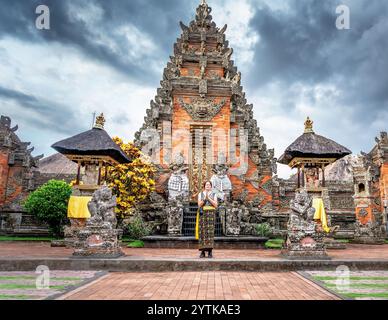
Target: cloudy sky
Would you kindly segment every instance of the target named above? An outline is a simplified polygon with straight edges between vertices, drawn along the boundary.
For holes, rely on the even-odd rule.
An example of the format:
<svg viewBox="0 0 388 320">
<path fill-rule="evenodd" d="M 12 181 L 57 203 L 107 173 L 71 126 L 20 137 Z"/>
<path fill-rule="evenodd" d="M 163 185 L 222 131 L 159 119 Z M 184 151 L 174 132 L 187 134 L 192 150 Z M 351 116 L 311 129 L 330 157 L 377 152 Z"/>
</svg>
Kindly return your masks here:
<svg viewBox="0 0 388 320">
<path fill-rule="evenodd" d="M 118 135 L 129 141 L 141 125 L 150 101 L 154 98 L 165 66 L 173 50 L 173 44 L 180 35 L 179 20 L 188 23 L 193 19 L 199 0 L 10 0 L 0 0 L 0 113 L 11 117 L 14 124 L 19 124 L 19 136 L 35 146 L 35 155 L 43 153 L 47 156 L 55 152 L 49 147 L 52 143 L 90 128 L 94 111 L 105 113 L 107 118 L 106 128 L 111 135 Z M 307 115 L 314 119 L 316 132 L 333 139 L 357 153 L 370 150 L 374 144 L 374 137 L 388 127 L 388 0 L 207 0 L 213 10 L 212 16 L 219 27 L 228 24 L 227 38 L 234 49 L 233 59 L 242 73 L 242 81 L 249 103 L 253 103 L 255 115 L 268 146 L 274 148 L 277 157 L 303 130 L 303 123 Z M 50 30 L 37 30 L 35 26 L 35 9 L 40 4 L 45 4 L 51 9 Z M 336 25 L 336 9 L 342 3 L 350 8 L 350 30 L 337 30 Z M 289 174 L 288 169 L 279 164 L 279 175 L 286 178 Z"/>
</svg>

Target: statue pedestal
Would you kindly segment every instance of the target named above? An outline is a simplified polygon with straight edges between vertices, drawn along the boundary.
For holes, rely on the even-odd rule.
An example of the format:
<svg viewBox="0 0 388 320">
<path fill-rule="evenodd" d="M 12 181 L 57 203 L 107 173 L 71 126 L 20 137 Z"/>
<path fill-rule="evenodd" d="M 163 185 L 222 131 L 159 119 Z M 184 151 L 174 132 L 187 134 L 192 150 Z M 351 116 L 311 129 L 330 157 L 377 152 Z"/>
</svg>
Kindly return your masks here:
<svg viewBox="0 0 388 320">
<path fill-rule="evenodd" d="M 355 227 L 355 235 L 352 243 L 362 244 L 379 245 L 385 244 L 385 232 L 383 232 L 383 228 L 382 224 L 374 221 L 369 221 L 364 224 L 357 220 Z"/>
<path fill-rule="evenodd" d="M 330 260 L 330 258 L 327 254 L 325 245 L 323 235 L 318 233 L 314 230 L 309 231 L 304 229 L 294 229 L 289 231 L 285 249 L 283 249 L 281 255 L 287 259 L 299 259 Z"/>
<path fill-rule="evenodd" d="M 114 229 L 102 228 L 98 225 L 94 226 L 88 226 L 78 232 L 78 239 L 74 243 L 74 250 L 73 257 L 84 258 L 117 258 L 125 254 L 121 250 L 119 238 L 120 239 L 122 235 L 122 229 Z"/>
</svg>

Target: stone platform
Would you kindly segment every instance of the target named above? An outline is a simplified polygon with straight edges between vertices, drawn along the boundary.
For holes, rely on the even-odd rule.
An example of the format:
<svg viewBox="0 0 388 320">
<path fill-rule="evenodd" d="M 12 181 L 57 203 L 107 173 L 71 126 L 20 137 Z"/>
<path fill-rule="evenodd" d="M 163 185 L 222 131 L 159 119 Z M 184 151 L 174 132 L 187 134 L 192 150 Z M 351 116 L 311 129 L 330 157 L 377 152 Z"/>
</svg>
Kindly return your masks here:
<svg viewBox="0 0 388 320">
<path fill-rule="evenodd" d="M 198 250 L 192 249 L 154 249 L 150 248 L 142 249 L 123 248 L 125 256 L 115 259 L 91 259 L 81 260 L 72 258 L 72 250 L 64 248 L 51 248 L 49 243 L 33 243 L 1 242 L 0 247 L 0 271 L 32 271 L 39 265 L 45 265 L 54 270 L 90 270 L 120 272 L 156 272 L 179 271 L 284 271 L 311 270 L 335 270 L 338 266 L 345 265 L 352 270 L 388 270 L 388 245 L 377 246 L 359 245 L 348 245 L 348 249 L 342 250 L 327 250 L 331 260 L 327 261 L 317 260 L 287 260 L 282 258 L 279 250 L 251 249 L 240 250 L 232 249 L 227 250 L 221 249 L 214 251 L 215 259 L 198 259 Z"/>
<path fill-rule="evenodd" d="M 198 240 L 195 239 L 195 237 L 182 237 L 160 236 L 149 236 L 144 238 L 143 239 L 146 248 L 162 248 L 181 249 L 185 248 L 190 249 L 198 249 Z M 215 237 L 215 249 L 263 249 L 265 244 L 269 238 L 261 237 L 245 236 L 247 237 Z"/>
</svg>

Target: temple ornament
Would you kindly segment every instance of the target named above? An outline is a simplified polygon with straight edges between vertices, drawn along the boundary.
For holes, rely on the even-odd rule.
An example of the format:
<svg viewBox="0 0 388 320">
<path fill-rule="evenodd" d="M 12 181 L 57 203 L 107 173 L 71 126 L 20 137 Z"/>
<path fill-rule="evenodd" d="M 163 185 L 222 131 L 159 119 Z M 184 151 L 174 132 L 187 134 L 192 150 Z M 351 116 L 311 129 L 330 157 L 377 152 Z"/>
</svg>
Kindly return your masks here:
<svg viewBox="0 0 388 320">
<path fill-rule="evenodd" d="M 104 125 L 106 121 L 103 113 L 102 113 L 98 116 L 97 117 L 95 123 L 94 128 L 100 129 L 104 129 Z"/>
<path fill-rule="evenodd" d="M 193 120 L 200 121 L 211 121 L 221 110 L 226 103 L 226 99 L 222 99 L 219 103 L 215 102 L 215 99 L 205 98 L 199 97 L 191 100 L 191 103 L 187 103 L 181 98 L 178 100 L 183 109 L 189 113 Z"/>
</svg>

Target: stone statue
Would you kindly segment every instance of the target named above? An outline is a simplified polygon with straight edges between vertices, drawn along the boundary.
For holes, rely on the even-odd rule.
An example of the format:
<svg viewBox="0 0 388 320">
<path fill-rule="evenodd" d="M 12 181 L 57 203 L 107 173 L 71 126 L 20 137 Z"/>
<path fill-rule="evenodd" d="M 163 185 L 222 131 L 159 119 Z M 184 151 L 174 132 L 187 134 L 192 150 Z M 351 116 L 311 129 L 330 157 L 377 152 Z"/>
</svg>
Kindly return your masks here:
<svg viewBox="0 0 388 320">
<path fill-rule="evenodd" d="M 211 181 L 213 186 L 213 190 L 216 194 L 219 200 L 224 201 L 226 201 L 230 199 L 230 194 L 232 190 L 232 184 L 227 174 L 227 173 L 229 169 L 228 165 L 226 164 L 226 159 L 224 159 L 223 163 L 222 161 L 218 164 L 214 165 L 213 170 L 214 173 L 210 181 Z"/>
<path fill-rule="evenodd" d="M 116 197 L 112 195 L 112 190 L 104 185 L 103 187 L 94 192 L 92 199 L 88 204 L 88 208 L 91 214 L 91 218 L 87 222 L 87 226 L 90 225 L 94 226 L 99 225 L 103 228 L 115 229 L 117 225 L 117 221 L 116 214 L 114 210 L 116 206 Z"/>
<path fill-rule="evenodd" d="M 186 172 L 188 168 L 184 163 L 184 158 L 182 152 L 176 156 L 174 161 L 170 168 L 173 171 L 169 180 L 168 185 L 169 201 L 173 201 L 177 199 L 177 197 L 181 196 L 186 200 L 189 196 L 189 180 L 187 176 Z"/>
<path fill-rule="evenodd" d="M 116 202 L 116 197 L 112 195 L 112 190 L 105 186 L 104 186 L 94 192 L 92 198 L 88 205 L 88 208 L 91 214 L 91 218 L 87 220 L 85 228 L 83 228 L 76 233 L 76 239 L 73 245 L 74 247 L 74 251 L 73 256 L 80 258 L 116 258 L 123 255 L 120 245 L 120 239 L 122 235 L 122 229 L 116 229 L 117 224 L 117 220 L 115 212 Z"/>
<path fill-rule="evenodd" d="M 290 201 L 290 207 L 292 211 L 290 215 L 290 219 L 289 223 L 293 226 L 297 225 L 301 226 L 303 225 L 305 229 L 311 230 L 315 230 L 315 225 L 314 218 L 315 210 L 312 206 L 312 198 L 308 195 L 306 191 L 303 191 L 295 194 L 295 199 Z"/>
<path fill-rule="evenodd" d="M 289 218 L 287 235 L 286 246 L 282 253 L 286 258 L 295 259 L 305 258 L 324 259 L 328 259 L 325 247 L 323 230 L 319 228 L 319 224 L 314 221 L 315 210 L 312 206 L 312 197 L 308 195 L 307 190 L 296 192 L 294 200 L 291 200 L 290 205 L 291 210 Z"/>
</svg>

